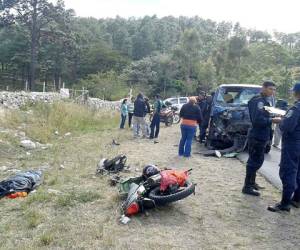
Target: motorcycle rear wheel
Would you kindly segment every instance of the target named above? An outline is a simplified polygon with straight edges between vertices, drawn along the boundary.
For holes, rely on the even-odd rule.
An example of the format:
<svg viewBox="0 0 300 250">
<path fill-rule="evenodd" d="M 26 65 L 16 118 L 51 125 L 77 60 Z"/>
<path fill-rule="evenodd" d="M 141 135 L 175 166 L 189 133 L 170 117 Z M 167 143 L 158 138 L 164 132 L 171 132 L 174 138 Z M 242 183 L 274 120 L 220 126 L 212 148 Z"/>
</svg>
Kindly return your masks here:
<svg viewBox="0 0 300 250">
<path fill-rule="evenodd" d="M 194 193 L 195 193 L 195 184 L 192 183 L 188 181 L 187 180 L 185 186 L 179 189 L 178 192 L 172 194 L 166 195 L 161 194 L 159 186 L 150 191 L 149 196 L 150 199 L 154 200 L 156 205 L 162 205 L 180 200 L 185 198 Z"/>
<path fill-rule="evenodd" d="M 170 116 L 165 118 L 166 119 L 165 122 L 166 127 L 167 126 L 171 126 L 173 123 L 173 118 L 174 117 Z"/>
</svg>

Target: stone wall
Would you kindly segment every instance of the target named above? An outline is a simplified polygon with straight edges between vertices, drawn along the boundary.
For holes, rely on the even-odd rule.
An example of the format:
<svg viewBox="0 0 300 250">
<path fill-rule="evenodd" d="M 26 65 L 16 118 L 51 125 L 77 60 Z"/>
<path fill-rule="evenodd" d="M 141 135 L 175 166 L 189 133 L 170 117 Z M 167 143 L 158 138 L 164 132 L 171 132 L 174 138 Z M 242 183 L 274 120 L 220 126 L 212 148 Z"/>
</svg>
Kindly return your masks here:
<svg viewBox="0 0 300 250">
<path fill-rule="evenodd" d="M 104 101 L 100 99 L 96 98 L 88 98 L 87 103 L 88 107 L 94 110 L 103 109 L 115 110 L 119 110 L 121 105 L 121 102 L 119 101 L 113 101 L 115 102 L 109 101 Z"/>
<path fill-rule="evenodd" d="M 52 92 L 44 92 L 46 93 L 40 92 L 23 92 L 25 91 L 19 92 L 7 92 L 3 91 L 5 92 L 0 92 L 0 106 L 4 107 L 5 108 L 10 108 L 15 109 L 20 107 L 29 103 L 31 104 L 39 102 L 50 103 L 63 99 L 63 96 L 58 93 Z"/>
<path fill-rule="evenodd" d="M 14 109 L 20 108 L 22 106 L 27 104 L 31 104 L 39 102 L 50 103 L 61 100 L 68 99 L 65 93 L 48 92 L 42 93 L 44 92 L 9 92 L 3 91 L 5 92 L 0 92 L 0 107 Z M 86 105 L 90 108 L 94 110 L 102 109 L 119 110 L 120 106 L 120 101 L 112 102 L 108 101 L 104 101 L 100 99 L 96 98 L 91 98 L 87 97 L 86 101 L 82 98 L 76 100 L 78 103 Z"/>
</svg>

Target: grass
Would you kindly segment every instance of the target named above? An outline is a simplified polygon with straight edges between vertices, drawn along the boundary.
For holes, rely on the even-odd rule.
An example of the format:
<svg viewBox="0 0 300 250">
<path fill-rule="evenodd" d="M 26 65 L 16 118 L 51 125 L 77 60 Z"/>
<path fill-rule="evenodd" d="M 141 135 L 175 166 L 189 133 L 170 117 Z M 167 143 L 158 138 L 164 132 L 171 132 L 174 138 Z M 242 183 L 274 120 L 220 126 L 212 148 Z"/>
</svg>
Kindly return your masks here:
<svg viewBox="0 0 300 250">
<path fill-rule="evenodd" d="M 0 125 L 11 128 L 16 129 L 25 124 L 24 130 L 27 136 L 42 143 L 47 143 L 58 137 L 54 132 L 59 131 L 59 136 L 63 136 L 66 132 L 77 133 L 85 133 L 109 129 L 116 126 L 119 122 L 119 116 L 114 112 L 99 112 L 90 110 L 83 106 L 69 102 L 58 102 L 53 104 L 46 104 L 42 103 L 27 107 L 22 110 L 16 110 L 5 114 L 5 118 Z"/>
<path fill-rule="evenodd" d="M 75 205 L 75 201 L 74 197 L 71 196 L 73 195 L 67 194 L 69 195 L 65 195 L 57 197 L 56 202 L 56 204 L 57 208 L 61 208 L 73 206 Z"/>
<path fill-rule="evenodd" d="M 10 144 L 16 144 L 18 142 L 15 136 L 9 133 L 0 133 L 0 140 L 3 141 L 4 141 Z"/>
<path fill-rule="evenodd" d="M 36 193 L 30 194 L 29 195 L 26 199 L 25 201 L 25 205 L 29 206 L 35 203 L 39 203 L 39 204 L 48 202 L 52 200 L 51 194 L 50 194 L 43 190 L 39 189 Z"/>
<path fill-rule="evenodd" d="M 53 235 L 49 232 L 44 232 L 39 238 L 40 245 L 43 246 L 48 246 L 52 243 L 54 239 Z"/>
<path fill-rule="evenodd" d="M 51 105 L 41 104 L 24 107 L 20 110 L 6 111 L 4 119 L 0 119 L 0 128 L 7 129 L 6 133 L 0 133 L 0 166 L 4 165 L 10 168 L 22 170 L 38 169 L 42 166 L 46 166 L 44 173 L 44 179 L 42 184 L 35 193 L 31 193 L 27 198 L 14 200 L 0 199 L 1 210 L 0 215 L 0 249 L 37 249 L 50 246 L 67 249 L 73 246 L 70 242 L 79 235 L 82 240 L 77 240 L 77 248 L 85 248 L 85 244 L 96 247 L 94 240 L 98 241 L 97 247 L 102 239 L 102 223 L 107 223 L 106 219 L 111 217 L 111 205 L 107 208 L 107 204 L 111 202 L 108 198 L 111 191 L 106 185 L 107 179 L 93 178 L 96 166 L 100 156 L 99 152 L 107 154 L 116 154 L 113 150 L 106 149 L 106 145 L 111 141 L 111 133 L 118 135 L 119 116 L 114 112 L 101 112 L 91 111 L 86 108 L 73 103 L 63 103 L 59 102 Z M 30 156 L 26 155 L 26 151 L 19 146 L 20 136 L 14 136 L 20 132 L 25 132 L 30 139 L 44 143 L 51 143 L 52 147 L 45 150 L 32 150 Z M 0 172 L 1 181 L 14 174 L 7 171 Z M 59 193 L 49 193 L 49 189 L 57 190 Z M 66 132 L 71 132 L 71 136 L 63 137 Z M 55 130 L 59 131 L 59 135 L 54 134 Z M 59 168 L 63 164 L 65 169 Z M 88 233 L 82 235 L 83 230 Z"/>
<path fill-rule="evenodd" d="M 94 201 L 102 198 L 101 194 L 97 193 L 93 191 L 85 191 L 87 192 L 82 192 L 76 195 L 75 194 L 76 201 L 77 201 L 81 203 L 86 203 Z"/>
<path fill-rule="evenodd" d="M 59 177 L 57 176 L 52 176 L 54 177 L 50 177 L 50 179 L 45 182 L 50 186 L 53 186 L 59 183 Z"/>
<path fill-rule="evenodd" d="M 25 218 L 27 223 L 27 227 L 30 229 L 36 228 L 43 220 L 43 217 L 41 213 L 35 210 L 31 210 L 27 212 L 26 212 L 24 216 Z"/>
<path fill-rule="evenodd" d="M 62 195 L 60 196 L 56 199 L 56 203 L 57 207 L 63 208 L 64 207 L 69 207 L 74 206 L 79 203 L 86 203 L 94 201 L 102 198 L 101 194 L 91 191 L 76 191 L 78 192 L 72 191 L 71 193 Z"/>
</svg>

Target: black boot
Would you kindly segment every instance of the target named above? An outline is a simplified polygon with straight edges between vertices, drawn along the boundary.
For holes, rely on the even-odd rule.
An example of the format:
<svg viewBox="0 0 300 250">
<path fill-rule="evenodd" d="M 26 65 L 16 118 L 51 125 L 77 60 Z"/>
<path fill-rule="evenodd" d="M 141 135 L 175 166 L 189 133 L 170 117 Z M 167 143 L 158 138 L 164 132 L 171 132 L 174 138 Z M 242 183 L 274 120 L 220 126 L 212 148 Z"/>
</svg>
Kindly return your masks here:
<svg viewBox="0 0 300 250">
<path fill-rule="evenodd" d="M 291 203 L 291 205 L 296 208 L 300 208 L 300 187 L 298 186 L 299 187 L 295 190 Z"/>
<path fill-rule="evenodd" d="M 272 206 L 269 206 L 267 209 L 272 212 L 289 212 L 290 210 L 290 205 L 287 204 L 285 205 L 280 202 L 281 203 L 278 203 Z"/>
<path fill-rule="evenodd" d="M 260 193 L 257 191 L 251 186 L 244 186 L 242 190 L 242 193 L 249 195 L 256 196 L 260 196 Z"/>
<path fill-rule="evenodd" d="M 254 190 L 261 190 L 266 188 L 264 187 L 263 187 L 257 184 L 255 180 L 256 180 L 256 173 L 255 173 L 253 174 L 252 174 L 250 182 L 251 182 L 251 186 L 252 185 Z"/>
<path fill-rule="evenodd" d="M 291 203 L 292 206 L 296 208 L 300 208 L 300 201 L 298 201 L 292 200 Z"/>
<path fill-rule="evenodd" d="M 282 195 L 282 199 L 280 203 L 275 204 L 274 206 L 269 206 L 268 209 L 269 211 L 274 212 L 280 212 L 284 211 L 289 212 L 291 207 L 291 196 L 290 192 L 288 192 L 283 189 Z"/>
<path fill-rule="evenodd" d="M 257 190 L 261 190 L 265 189 L 265 187 L 258 185 L 260 184 L 254 183 L 253 186 L 254 189 Z"/>
<path fill-rule="evenodd" d="M 291 205 L 296 208 L 300 208 L 300 201 L 298 192 L 295 192 L 293 197 L 291 201 Z"/>
<path fill-rule="evenodd" d="M 244 186 L 242 190 L 242 193 L 255 196 L 260 196 L 260 193 L 255 190 L 253 186 L 253 183 L 251 183 L 251 180 L 253 180 L 253 173 L 249 173 L 249 171 L 246 171 L 246 174 Z"/>
</svg>

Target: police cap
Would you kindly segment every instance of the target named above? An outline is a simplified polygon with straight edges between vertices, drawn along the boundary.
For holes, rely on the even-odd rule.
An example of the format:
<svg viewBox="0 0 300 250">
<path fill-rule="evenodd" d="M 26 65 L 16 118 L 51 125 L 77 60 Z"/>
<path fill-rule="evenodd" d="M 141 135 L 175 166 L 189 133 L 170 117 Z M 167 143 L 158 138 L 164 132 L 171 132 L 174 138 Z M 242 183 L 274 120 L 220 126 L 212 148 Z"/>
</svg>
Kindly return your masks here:
<svg viewBox="0 0 300 250">
<path fill-rule="evenodd" d="M 263 87 L 267 88 L 270 87 L 275 87 L 276 86 L 274 82 L 270 80 L 265 81 L 263 83 Z"/>
</svg>

